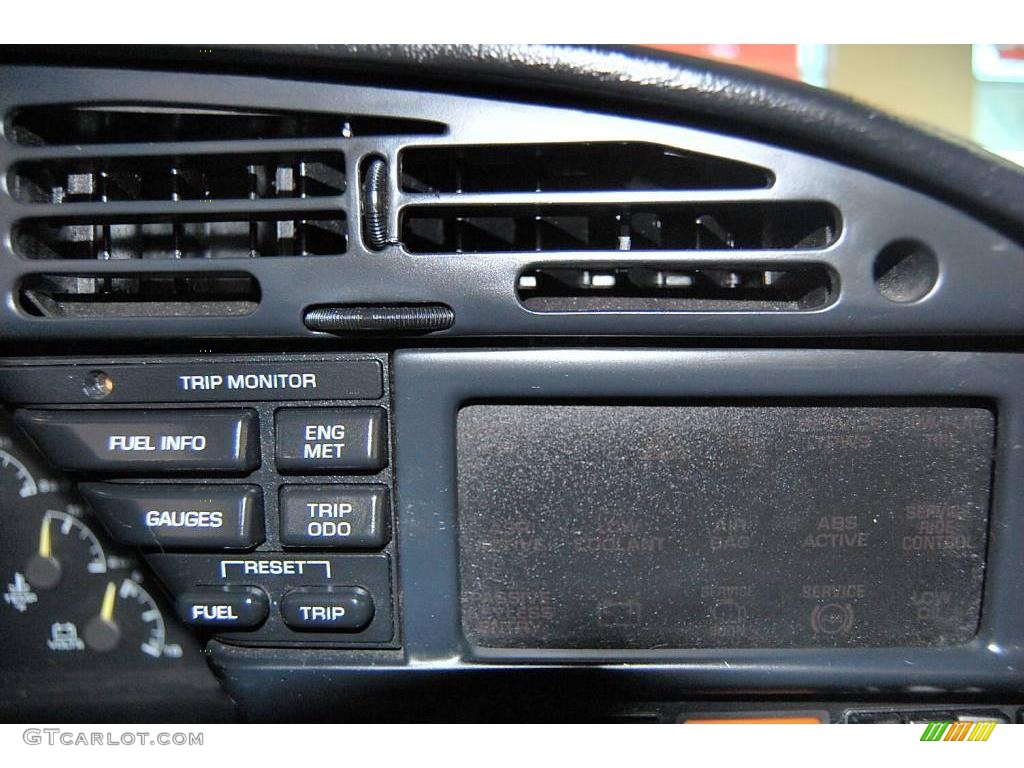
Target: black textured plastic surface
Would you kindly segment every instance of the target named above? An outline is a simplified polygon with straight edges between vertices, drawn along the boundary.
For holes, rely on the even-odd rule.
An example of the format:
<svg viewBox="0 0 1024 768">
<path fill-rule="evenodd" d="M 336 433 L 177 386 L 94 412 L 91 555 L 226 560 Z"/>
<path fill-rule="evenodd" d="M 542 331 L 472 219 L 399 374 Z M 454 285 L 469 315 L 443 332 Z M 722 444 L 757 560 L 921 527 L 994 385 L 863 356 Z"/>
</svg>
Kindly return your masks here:
<svg viewBox="0 0 1024 768">
<path fill-rule="evenodd" d="M 362 201 L 363 205 L 363 234 L 368 245 L 375 250 L 380 250 L 387 244 L 388 169 L 386 161 L 378 156 L 367 161 L 363 179 Z"/>
<path fill-rule="evenodd" d="M 378 646 L 389 643 L 395 635 L 391 590 L 392 568 L 390 557 L 385 553 L 349 555 L 314 553 L 310 554 L 257 552 L 243 555 L 232 555 L 151 553 L 146 560 L 173 595 L 204 586 L 233 587 L 256 586 L 269 595 L 270 611 L 266 621 L 257 631 L 227 630 L 217 635 L 229 641 L 244 644 L 284 646 L 343 645 L 348 644 Z M 345 627 L 336 632 L 320 631 L 313 634 L 292 631 L 286 623 L 282 608 L 283 597 L 294 590 L 310 588 L 327 589 L 357 587 L 371 595 L 373 609 L 362 627 Z"/>
<path fill-rule="evenodd" d="M 79 361 L 66 365 L 25 365 L 22 360 L 12 367 L 0 367 L 0 397 L 8 403 L 74 403 L 219 402 L 252 400 L 377 399 L 383 395 L 382 364 L 376 359 L 331 359 L 299 357 L 290 359 L 259 360 L 253 359 L 188 359 L 156 363 L 147 361 L 127 363 L 127 357 L 112 365 L 106 361 L 90 364 Z M 96 375 L 108 377 L 110 390 L 96 390 L 89 386 Z"/>
<path fill-rule="evenodd" d="M 304 320 L 306 327 L 312 330 L 333 333 L 425 333 L 449 329 L 454 321 L 454 313 L 449 307 L 442 305 L 416 305 L 412 306 L 343 306 L 314 308 L 307 311 Z"/>
<path fill-rule="evenodd" d="M 154 67 L 205 72 L 276 71 L 302 77 L 361 79 L 460 92 L 484 92 L 503 97 L 603 106 L 611 111 L 709 125 L 737 135 L 752 135 L 837 158 L 937 194 L 1019 234 L 1024 234 L 1024 203 L 1020 193 L 1024 180 L 1021 169 L 972 145 L 929 133 L 917 126 L 835 93 L 733 65 L 639 48 L 535 45 L 333 45 L 219 46 L 215 55 L 193 46 L 10 46 L 3 56 L 9 61 L 137 66 L 141 60 Z"/>
<path fill-rule="evenodd" d="M 370 306 L 446 305 L 455 313 L 452 326 L 431 332 L 448 337 L 614 336 L 619 337 L 799 337 L 1020 334 L 1024 325 L 1013 288 L 1024 267 L 1024 253 L 1007 226 L 1000 233 L 980 221 L 1004 224 L 1024 185 L 1022 172 L 902 126 L 889 134 L 905 158 L 926 147 L 917 176 L 939 166 L 958 191 L 977 189 L 972 205 L 958 211 L 930 196 L 935 190 L 899 170 L 872 174 L 850 166 L 849 142 L 835 150 L 796 139 L 789 145 L 752 127 L 757 102 L 767 124 L 801 101 L 838 110 L 821 134 L 850 137 L 836 125 L 856 124 L 861 143 L 893 124 L 878 118 L 866 122 L 863 109 L 816 92 L 760 77 L 756 92 L 736 73 L 683 85 L 651 80 L 640 86 L 641 71 L 672 78 L 693 65 L 558 48 L 464 49 L 421 48 L 425 62 L 458 61 L 460 76 L 473 74 L 468 61 L 518 72 L 517 81 L 556 79 L 562 94 L 550 105 L 537 104 L 537 93 L 501 89 L 472 96 L 437 92 L 442 81 L 414 83 L 434 65 L 418 67 L 406 85 L 422 85 L 420 90 L 309 81 L 311 69 L 292 80 L 220 74 L 17 66 L 0 70 L 0 111 L 15 113 L 26 105 L 137 103 L 266 114 L 299 110 L 442 123 L 444 136 L 359 135 L 324 138 L 191 141 L 187 132 L 174 142 L 106 144 L 102 156 L 129 164 L 142 153 L 163 163 L 173 158 L 224 155 L 264 157 L 271 153 L 344 157 L 346 184 L 340 195 L 328 197 L 48 203 L 20 202 L 0 194 L 0 232 L 35 234 L 31 243 L 0 238 L 0 285 L 21 286 L 20 308 L 0 306 L 0 324 L 7 339 L 300 338 L 330 342 L 303 321 L 309 308 L 343 305 Z M 832 301 L 809 312 L 739 304 L 615 306 L 609 311 L 534 312 L 517 300 L 518 279 L 533 269 L 569 261 L 592 270 L 631 266 L 658 244 L 659 261 L 722 270 L 813 264 L 827 269 L 840 287 Z M 458 189 L 444 173 L 411 191 L 399 184 L 401 155 L 428 146 L 454 152 L 483 147 L 491 158 L 526 144 L 568 144 L 604 158 L 598 166 L 628 162 L 637 144 L 764 169 L 773 183 L 744 189 L 723 188 L 723 177 L 678 180 L 670 190 L 590 168 L 591 188 L 571 188 L 545 178 L 523 190 L 536 165 L 526 164 L 509 185 L 494 176 L 461 192 L 426 189 Z M 288 233 L 287 222 L 322 220 L 326 210 L 346 210 L 352 223 L 365 220 L 364 173 L 375 158 L 387 162 L 384 248 L 376 250 L 353 228 L 345 249 L 310 242 L 310 256 L 251 258 L 249 236 L 186 243 L 181 258 L 103 258 L 104 239 L 66 225 L 70 219 L 128 225 L 120 255 L 170 254 L 159 242 L 137 249 L 134 226 L 173 215 L 183 222 L 285 222 L 257 252 L 277 252 L 269 240 Z M 869 263 L 891 243 L 917 241 L 933 252 L 941 280 L 916 301 L 898 305 L 879 292 Z M 160 290 L 230 266 L 244 267 L 253 288 L 242 297 L 185 295 L 172 302 L 125 300 L 119 287 L 136 281 L 140 268 L 164 276 Z M 77 164 L 83 153 L 72 146 L 31 146 L 0 140 L 0 169 L 26 168 L 26 163 Z M 341 54 L 399 64 L 413 49 L 323 49 L 294 52 L 294 63 L 322 57 L 359 80 L 360 65 Z M 839 215 L 800 223 L 773 214 L 770 238 L 749 237 L 767 211 L 782 211 L 799 202 L 828 207 Z M 569 98 L 569 79 L 607 89 L 601 104 Z M 13 250 L 20 245 L 24 253 L 91 257 L 86 261 L 20 258 Z M 624 68 L 619 75 L 580 72 L 583 63 Z M 400 243 L 403 222 L 423 223 L 417 239 Z M 457 173 L 471 182 L 491 166 L 475 163 Z M 495 218 L 494 211 L 542 212 L 541 223 L 521 214 Z M 687 233 L 699 218 L 699 239 L 671 234 L 676 226 Z M 29 292 L 44 262 L 48 284 Z M 57 187 L 80 189 L 81 179 L 59 179 Z M 958 177 L 944 158 L 970 173 Z M 723 115 L 750 111 L 739 123 Z M 565 217 L 570 209 L 596 215 Z M 461 219 L 435 213 L 465 211 Z"/>
<path fill-rule="evenodd" d="M 993 414 L 981 408 L 897 407 L 691 407 L 480 405 L 461 410 L 458 425 L 460 573 L 463 629 L 471 643 L 497 647 L 580 648 L 897 646 L 958 644 L 970 640 L 977 628 L 983 579 L 994 429 Z"/>
<path fill-rule="evenodd" d="M 536 254 L 409 255 L 395 245 L 373 254 L 354 236 L 347 256 L 244 261 L 265 290 L 260 308 L 249 317 L 28 317 L 9 306 L 0 319 L 9 354 L 36 354 L 18 343 L 51 337 L 77 354 L 87 340 L 104 341 L 102 364 L 116 362 L 117 339 L 143 338 L 159 356 L 159 339 L 216 338 L 220 350 L 242 351 L 244 339 L 275 337 L 338 345 L 303 325 L 304 308 L 333 304 L 446 303 L 458 316 L 447 337 L 617 336 L 669 337 L 776 336 L 824 347 L 841 335 L 905 337 L 930 334 L 953 335 L 964 352 L 610 349 L 575 349 L 399 350 L 395 356 L 395 412 L 399 527 L 391 544 L 396 622 L 403 649 L 253 648 L 213 642 L 209 656 L 227 688 L 247 712 L 276 720 L 301 713 L 308 718 L 445 718 L 448 703 L 484 720 L 506 706 L 536 717 L 566 719 L 572 706 L 630 702 L 635 714 L 658 709 L 666 719 L 721 707 L 725 693 L 752 703 L 762 695 L 828 699 L 833 720 L 852 702 L 836 705 L 837 695 L 940 704 L 1020 701 L 1024 627 L 1018 596 L 1024 548 L 1020 535 L 1024 372 L 1018 355 L 976 354 L 966 334 L 1020 334 L 1019 281 L 1024 215 L 1021 170 L 825 92 L 724 66 L 652 53 L 558 47 L 336 46 L 227 49 L 43 47 L 4 50 L 5 60 L 69 63 L 76 69 L 15 68 L 2 89 L 4 105 L 145 101 L 270 112 L 303 108 L 329 115 L 343 105 L 394 119 L 421 114 L 440 120 L 432 137 L 376 136 L 355 129 L 353 138 L 302 139 L 303 149 L 346 152 L 346 175 L 354 181 L 365 158 L 381 153 L 395 171 L 401 151 L 411 144 L 645 140 L 760 165 L 777 174 L 777 186 L 741 197 L 786 200 L 813 193 L 840 206 L 850 226 L 824 254 L 811 254 L 843 279 L 837 303 L 820 312 L 623 312 L 562 315 L 528 312 L 515 299 L 516 280 L 537 262 Z M 834 397 L 963 397 L 991 402 L 1000 415 L 982 623 L 973 641 L 957 647 L 720 649 L 548 652 L 486 649 L 465 644 L 459 613 L 454 416 L 463 402 L 543 400 L 745 397 Z M 878 292 L 870 267 L 871 256 L 901 237 L 920 240 L 935 251 L 942 278 L 922 300 L 900 305 Z M 89 718 L 122 704 L 126 676 L 84 674 L 61 679 L 61 698 L 80 680 Z M 271 437 L 274 402 L 259 403 L 264 461 L 253 480 L 268 488 L 268 549 L 279 543 Z M 0 686 L 21 715 L 45 700 L 40 665 L 32 665 L 23 681 Z M 3 166 L 30 159 L 80 157 L 80 147 L 36 148 L 0 143 Z M 18 258 L 2 244 L 2 282 L 14 287 L 41 264 Z M 180 201 L 184 213 L 236 215 L 251 203 Z M 6 202 L 0 225 L 51 215 L 42 204 Z M 168 699 L 181 692 L 182 677 L 147 680 L 135 690 Z M 261 145 L 206 133 L 210 151 L 251 154 Z M 169 260 L 158 267 L 176 275 L 223 267 L 225 262 L 182 263 Z M 402 206 L 422 201 L 396 187 L 387 223 L 393 235 Z M 115 282 L 138 265 L 109 261 L 96 267 Z M 148 215 L 153 207 L 130 202 L 115 205 L 117 214 Z M 344 194 L 354 221 L 360 185 L 350 182 Z M 180 155 L 188 146 L 167 144 L 145 154 Z M 81 264 L 46 262 L 47 270 L 81 272 Z M 621 254 L 599 253 L 583 259 L 599 266 Z M 295 201 L 288 208 L 304 215 L 315 202 Z M 751 263 L 751 253 L 731 254 L 735 266 Z M 113 156 L 140 152 L 117 144 Z M 391 482 L 390 465 L 377 480 Z M 969 216 L 999 227 L 998 234 Z"/>
</svg>

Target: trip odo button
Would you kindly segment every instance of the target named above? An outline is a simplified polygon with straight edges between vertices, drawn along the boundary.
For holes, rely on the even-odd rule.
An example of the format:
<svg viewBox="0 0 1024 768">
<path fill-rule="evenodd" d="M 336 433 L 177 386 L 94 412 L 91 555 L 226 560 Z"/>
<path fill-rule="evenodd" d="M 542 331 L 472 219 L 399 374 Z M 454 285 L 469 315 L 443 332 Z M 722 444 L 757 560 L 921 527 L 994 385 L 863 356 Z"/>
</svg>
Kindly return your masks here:
<svg viewBox="0 0 1024 768">
<path fill-rule="evenodd" d="M 16 412 L 17 423 L 57 467 L 74 471 L 130 474 L 193 471 L 216 471 L 245 474 L 259 466 L 258 418 L 252 409 L 188 409 L 105 410 L 99 411 L 26 409 Z"/>
<path fill-rule="evenodd" d="M 280 489 L 280 542 L 286 546 L 328 549 L 365 549 L 382 548 L 388 541 L 388 494 L 385 486 L 339 484 L 335 485 L 287 485 Z"/>
<path fill-rule="evenodd" d="M 384 467 L 386 462 L 385 437 L 385 411 L 379 407 L 299 408 L 280 408 L 275 414 L 276 454 L 277 467 L 280 471 L 290 473 L 320 472 L 334 470 L 375 471 Z"/>
</svg>

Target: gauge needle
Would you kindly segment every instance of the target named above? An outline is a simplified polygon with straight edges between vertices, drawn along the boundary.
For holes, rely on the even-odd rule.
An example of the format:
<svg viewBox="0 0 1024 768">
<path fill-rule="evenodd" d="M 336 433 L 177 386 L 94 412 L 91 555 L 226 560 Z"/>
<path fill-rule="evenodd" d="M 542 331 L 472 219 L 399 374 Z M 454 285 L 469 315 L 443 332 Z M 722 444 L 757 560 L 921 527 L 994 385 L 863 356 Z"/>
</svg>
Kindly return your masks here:
<svg viewBox="0 0 1024 768">
<path fill-rule="evenodd" d="M 38 553 L 41 558 L 50 558 L 52 555 L 52 539 L 50 531 L 50 520 L 48 516 L 43 519 L 40 532 L 39 547 Z"/>
<path fill-rule="evenodd" d="M 121 631 L 114 619 L 114 613 L 117 594 L 116 582 L 108 582 L 103 597 L 99 615 L 94 617 L 87 623 L 83 636 L 86 646 L 95 651 L 102 652 L 112 651 L 120 643 Z"/>
<path fill-rule="evenodd" d="M 113 622 L 113 618 L 116 598 L 116 586 L 114 582 L 108 582 L 103 599 L 100 612 L 100 618 L 105 621 L 109 622 Z"/>
<path fill-rule="evenodd" d="M 51 520 L 48 513 L 43 519 L 40 530 L 38 550 L 36 554 L 31 557 L 26 567 L 26 576 L 29 582 L 34 588 L 47 590 L 55 588 L 61 580 L 61 566 L 57 559 L 53 557 L 52 548 Z"/>
</svg>

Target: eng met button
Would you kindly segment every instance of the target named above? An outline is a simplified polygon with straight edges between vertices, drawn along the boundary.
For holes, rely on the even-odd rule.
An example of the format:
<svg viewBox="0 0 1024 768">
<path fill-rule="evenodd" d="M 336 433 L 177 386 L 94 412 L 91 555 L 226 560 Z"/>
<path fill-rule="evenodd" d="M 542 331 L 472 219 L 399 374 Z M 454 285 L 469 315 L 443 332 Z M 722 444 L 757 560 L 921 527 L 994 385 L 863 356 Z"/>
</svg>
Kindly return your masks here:
<svg viewBox="0 0 1024 768">
<path fill-rule="evenodd" d="M 258 421 L 256 413 L 250 409 L 148 409 L 91 411 L 69 410 L 21 410 L 16 413 L 17 423 L 58 468 L 75 471 L 134 474 L 191 471 L 210 471 L 245 474 L 259 466 Z"/>
<path fill-rule="evenodd" d="M 281 408 L 275 414 L 276 452 L 277 467 L 280 471 L 290 473 L 320 472 L 334 470 L 375 471 L 384 467 L 386 462 L 385 437 L 385 411 L 379 407 L 297 408 Z"/>
<path fill-rule="evenodd" d="M 264 540 L 262 489 L 254 485 L 148 484 L 81 483 L 78 488 L 113 538 L 128 545 L 166 549 L 216 550 L 227 549 L 250 549 Z"/>
</svg>

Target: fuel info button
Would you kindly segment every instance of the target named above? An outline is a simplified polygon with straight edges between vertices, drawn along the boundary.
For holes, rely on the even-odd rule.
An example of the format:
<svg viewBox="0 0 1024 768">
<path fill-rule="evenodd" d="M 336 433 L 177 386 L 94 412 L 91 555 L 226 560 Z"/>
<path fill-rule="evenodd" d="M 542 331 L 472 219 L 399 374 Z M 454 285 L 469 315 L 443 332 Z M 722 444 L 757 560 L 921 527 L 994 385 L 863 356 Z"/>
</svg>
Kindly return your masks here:
<svg viewBox="0 0 1024 768">
<path fill-rule="evenodd" d="M 225 629 L 246 629 L 255 627 L 263 623 L 268 613 L 269 603 L 266 593 L 262 590 L 254 587 L 233 587 L 224 589 L 213 588 L 190 591 L 179 595 L 175 605 L 178 616 L 184 623 L 195 626 Z"/>
<path fill-rule="evenodd" d="M 16 421 L 57 467 L 74 471 L 116 474 L 156 474 L 170 472 L 203 471 L 247 473 L 259 466 L 258 421 L 255 411 L 248 409 L 158 409 L 132 410 L 29 410 L 15 412 Z"/>
<path fill-rule="evenodd" d="M 328 588 L 299 588 L 286 593 L 280 600 L 280 610 L 285 623 L 292 629 L 302 631 L 328 631 L 357 632 L 367 627 L 373 619 L 374 606 L 371 594 L 361 587 L 332 587 Z"/>
<path fill-rule="evenodd" d="M 379 407 L 351 408 L 292 408 L 281 408 L 275 414 L 276 454 L 277 467 L 281 472 L 292 473 L 320 472 L 334 470 L 375 471 L 385 467 L 385 411 Z"/>
</svg>

